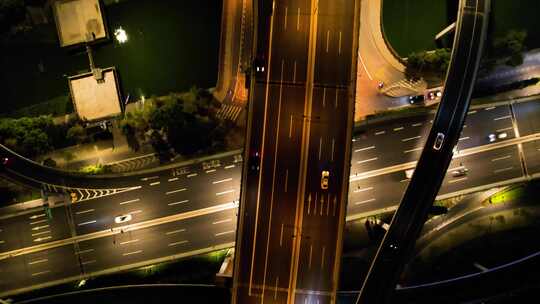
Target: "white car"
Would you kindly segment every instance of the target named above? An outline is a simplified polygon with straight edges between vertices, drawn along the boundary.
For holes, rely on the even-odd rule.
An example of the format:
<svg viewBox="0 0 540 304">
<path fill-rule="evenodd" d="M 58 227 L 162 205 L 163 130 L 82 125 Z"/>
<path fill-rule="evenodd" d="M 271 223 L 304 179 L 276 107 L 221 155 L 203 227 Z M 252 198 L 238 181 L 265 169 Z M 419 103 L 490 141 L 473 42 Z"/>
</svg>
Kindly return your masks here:
<svg viewBox="0 0 540 304">
<path fill-rule="evenodd" d="M 490 142 L 494 142 L 498 139 L 503 139 L 508 137 L 508 134 L 505 132 L 500 132 L 496 134 L 494 133 L 490 133 L 488 136 L 489 143 Z"/>
<path fill-rule="evenodd" d="M 439 151 L 441 148 L 443 144 L 445 137 L 445 135 L 444 134 L 439 132 L 440 133 L 437 133 L 433 146 L 433 149 L 437 151 Z"/>
<path fill-rule="evenodd" d="M 328 189 L 329 179 L 329 171 L 323 170 L 321 174 L 321 189 L 325 190 Z"/>
<path fill-rule="evenodd" d="M 131 214 L 126 214 L 124 215 L 120 215 L 115 217 L 115 223 L 119 224 L 122 223 L 128 222 L 133 219 Z"/>
</svg>

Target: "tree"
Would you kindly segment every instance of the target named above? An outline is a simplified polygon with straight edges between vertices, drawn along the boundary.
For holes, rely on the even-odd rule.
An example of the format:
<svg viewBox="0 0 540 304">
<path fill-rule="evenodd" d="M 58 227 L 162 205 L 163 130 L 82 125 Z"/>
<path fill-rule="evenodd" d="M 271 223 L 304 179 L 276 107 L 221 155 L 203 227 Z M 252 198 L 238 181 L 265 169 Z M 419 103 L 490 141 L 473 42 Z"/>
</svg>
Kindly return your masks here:
<svg viewBox="0 0 540 304">
<path fill-rule="evenodd" d="M 423 78 L 428 79 L 432 78 L 436 81 L 441 81 L 445 77 L 450 61 L 451 51 L 447 48 L 435 49 L 437 50 L 426 52 L 428 51 L 415 52 L 411 53 L 407 59 L 405 74 L 408 79 L 418 79 Z"/>
<path fill-rule="evenodd" d="M 82 143 L 86 137 L 86 132 L 84 128 L 79 124 L 78 123 L 73 126 L 67 130 L 66 138 L 71 141 L 75 141 L 77 143 Z"/>
<path fill-rule="evenodd" d="M 525 51 L 525 41 L 527 37 L 527 31 L 523 30 L 510 30 L 503 36 L 495 39 L 491 48 L 488 52 L 494 59 L 498 60 L 502 59 L 506 65 L 513 66 L 517 66 L 523 63 L 523 51 Z"/>
</svg>

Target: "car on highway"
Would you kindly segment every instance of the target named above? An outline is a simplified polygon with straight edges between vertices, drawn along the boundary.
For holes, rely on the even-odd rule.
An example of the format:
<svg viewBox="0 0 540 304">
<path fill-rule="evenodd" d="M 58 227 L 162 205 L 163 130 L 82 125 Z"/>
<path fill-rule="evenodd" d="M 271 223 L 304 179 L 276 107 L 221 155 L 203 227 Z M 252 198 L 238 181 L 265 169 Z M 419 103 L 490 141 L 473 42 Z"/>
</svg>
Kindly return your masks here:
<svg viewBox="0 0 540 304">
<path fill-rule="evenodd" d="M 442 133 L 440 132 L 438 133 L 437 134 L 433 145 L 433 149 L 437 151 L 439 151 L 441 148 L 443 144 L 445 137 L 446 136 Z"/>
<path fill-rule="evenodd" d="M 253 171 L 259 171 L 260 169 L 260 153 L 257 151 L 251 153 L 249 161 L 249 168 Z"/>
<path fill-rule="evenodd" d="M 468 169 L 463 166 L 459 167 L 452 171 L 452 177 L 462 177 L 467 175 L 468 171 Z"/>
<path fill-rule="evenodd" d="M 13 160 L 10 158 L 6 157 L 2 157 L 1 160 L 1 166 L 2 168 L 8 166 L 12 163 Z"/>
<path fill-rule="evenodd" d="M 504 139 L 508 137 L 508 134 L 505 132 L 499 132 L 497 133 L 492 133 L 488 134 L 488 138 L 489 142 L 494 142 L 498 139 Z"/>
<path fill-rule="evenodd" d="M 130 214 L 126 214 L 124 215 L 120 215 L 115 217 L 115 223 L 119 224 L 122 223 L 128 222 L 132 220 L 132 215 Z"/>
<path fill-rule="evenodd" d="M 442 94 L 441 90 L 436 90 L 428 92 L 427 96 L 429 100 L 433 100 L 441 97 L 442 95 Z"/>
<path fill-rule="evenodd" d="M 254 63 L 254 67 L 255 71 L 257 74 L 261 74 L 265 72 L 265 56 L 263 55 L 259 55 L 255 58 Z"/>
<path fill-rule="evenodd" d="M 421 103 L 425 101 L 425 96 L 423 95 L 415 95 L 413 96 L 409 96 L 409 103 L 412 104 L 416 104 Z"/>
<path fill-rule="evenodd" d="M 321 189 L 325 190 L 328 189 L 329 181 L 329 171 L 325 170 L 324 169 L 321 173 Z"/>
</svg>

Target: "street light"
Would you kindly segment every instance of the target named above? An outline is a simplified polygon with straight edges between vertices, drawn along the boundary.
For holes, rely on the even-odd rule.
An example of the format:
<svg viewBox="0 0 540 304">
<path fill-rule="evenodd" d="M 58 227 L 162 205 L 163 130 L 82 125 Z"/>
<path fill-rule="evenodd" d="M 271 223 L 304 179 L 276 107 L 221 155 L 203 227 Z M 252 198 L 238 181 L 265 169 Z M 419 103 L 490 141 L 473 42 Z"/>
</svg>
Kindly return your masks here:
<svg viewBox="0 0 540 304">
<path fill-rule="evenodd" d="M 128 38 L 126 31 L 120 27 L 119 28 L 115 30 L 114 34 L 117 41 L 121 44 L 127 42 Z"/>
</svg>

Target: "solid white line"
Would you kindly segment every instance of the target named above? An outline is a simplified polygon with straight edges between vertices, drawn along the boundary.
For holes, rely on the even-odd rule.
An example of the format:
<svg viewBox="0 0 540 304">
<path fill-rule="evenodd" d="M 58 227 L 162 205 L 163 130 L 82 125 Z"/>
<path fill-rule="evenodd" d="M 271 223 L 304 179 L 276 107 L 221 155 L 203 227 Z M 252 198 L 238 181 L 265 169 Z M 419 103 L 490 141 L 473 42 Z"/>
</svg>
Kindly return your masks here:
<svg viewBox="0 0 540 304">
<path fill-rule="evenodd" d="M 96 262 L 96 260 L 90 260 L 88 261 L 83 262 L 80 264 L 84 265 L 91 264 Z"/>
<path fill-rule="evenodd" d="M 121 205 L 127 204 L 139 201 L 140 199 L 138 198 L 136 199 L 130 200 L 119 203 Z"/>
<path fill-rule="evenodd" d="M 137 254 L 142 252 L 142 250 L 139 250 L 137 251 L 125 253 L 123 253 L 123 256 L 129 256 L 127 255 Z"/>
<path fill-rule="evenodd" d="M 507 119 L 511 118 L 511 115 L 508 115 L 504 116 L 492 119 L 495 121 L 500 120 Z"/>
<path fill-rule="evenodd" d="M 35 214 L 37 215 L 33 215 L 28 218 L 31 219 L 35 219 L 40 217 L 44 217 L 46 215 L 44 214 Z"/>
<path fill-rule="evenodd" d="M 31 274 L 32 278 L 34 276 L 36 276 L 48 273 L 51 271 L 49 270 L 45 270 L 47 271 L 44 271 L 36 273 Z"/>
<path fill-rule="evenodd" d="M 359 164 L 367 162 L 373 161 L 378 159 L 378 157 L 373 158 L 359 161 L 357 161 L 357 164 Z"/>
<path fill-rule="evenodd" d="M 130 214 L 135 214 L 142 213 L 142 210 L 136 210 L 134 211 L 128 213 Z"/>
<path fill-rule="evenodd" d="M 79 223 L 78 226 L 81 226 L 94 223 L 98 222 L 95 220 L 91 220 L 93 221 L 82 222 L 84 223 Z"/>
<path fill-rule="evenodd" d="M 406 150 L 402 153 L 408 153 L 424 149 L 422 147 L 418 147 L 419 148 L 409 149 L 411 150 Z"/>
<path fill-rule="evenodd" d="M 513 127 L 509 127 L 505 128 L 496 130 L 496 132 L 501 132 L 511 130 L 513 130 Z"/>
<path fill-rule="evenodd" d="M 478 112 L 475 110 L 471 110 L 473 111 L 470 111 L 466 114 L 469 115 L 474 114 Z"/>
<path fill-rule="evenodd" d="M 506 155 L 506 156 L 495 158 L 491 160 L 493 162 L 506 159 L 511 158 L 511 155 Z"/>
<path fill-rule="evenodd" d="M 511 170 L 515 167 L 508 167 L 506 168 L 495 170 L 492 172 L 497 173 L 498 173 Z"/>
<path fill-rule="evenodd" d="M 229 190 L 221 192 L 216 193 L 216 196 L 227 194 L 235 191 L 236 190 L 233 189 Z"/>
<path fill-rule="evenodd" d="M 287 28 L 287 17 L 288 13 L 287 15 L 288 8 L 289 7 L 285 6 L 284 22 L 284 27 L 285 31 Z"/>
<path fill-rule="evenodd" d="M 395 131 L 399 131 L 404 129 L 404 127 L 399 127 L 392 129 Z"/>
<path fill-rule="evenodd" d="M 497 107 L 493 106 L 491 107 L 490 107 L 483 109 L 487 111 L 495 109 Z"/>
<path fill-rule="evenodd" d="M 216 184 L 225 182 L 232 181 L 232 178 L 229 178 L 225 179 L 217 181 L 214 181 L 211 183 Z"/>
<path fill-rule="evenodd" d="M 417 136 L 413 137 L 407 138 L 401 140 L 402 142 L 406 142 L 412 140 L 421 138 L 421 136 Z"/>
<path fill-rule="evenodd" d="M 232 230 L 228 231 L 222 232 L 215 234 L 216 237 L 219 236 L 232 233 L 235 233 L 235 230 Z"/>
<path fill-rule="evenodd" d="M 233 165 L 229 165 L 224 167 L 226 169 L 234 168 L 235 167 L 234 163 Z"/>
<path fill-rule="evenodd" d="M 318 157 L 319 161 L 321 159 L 322 145 L 322 137 L 320 137 L 319 146 L 319 150 Z"/>
<path fill-rule="evenodd" d="M 85 250 L 80 251 L 77 253 L 82 254 L 92 252 L 95 250 L 93 249 L 87 249 Z"/>
<path fill-rule="evenodd" d="M 422 126 L 424 124 L 422 123 L 416 123 L 412 124 L 412 127 Z"/>
<path fill-rule="evenodd" d="M 169 182 L 177 181 L 179 178 L 175 177 L 175 178 L 168 179 Z"/>
<path fill-rule="evenodd" d="M 167 232 L 164 234 L 169 235 L 174 234 L 186 231 L 186 229 L 177 229 L 179 230 L 175 230 Z"/>
<path fill-rule="evenodd" d="M 76 212 L 77 215 L 86 213 L 91 212 L 95 211 L 93 210 L 95 209 L 87 209 L 89 210 L 80 211 Z"/>
<path fill-rule="evenodd" d="M 458 139 L 460 140 L 458 141 L 466 140 L 470 139 L 470 137 L 463 137 Z"/>
<path fill-rule="evenodd" d="M 214 225 L 224 223 L 229 222 L 231 221 L 230 217 L 229 219 L 226 219 L 218 221 L 211 223 Z"/>
<path fill-rule="evenodd" d="M 180 201 L 171 203 L 168 203 L 169 206 L 172 206 L 185 203 L 189 201 L 190 200 L 184 200 Z"/>
<path fill-rule="evenodd" d="M 145 181 L 159 178 L 159 176 L 153 176 L 149 177 L 141 178 L 141 181 Z"/>
<path fill-rule="evenodd" d="M 188 174 L 187 177 L 189 178 L 199 175 L 196 173 L 190 173 L 192 174 Z"/>
<path fill-rule="evenodd" d="M 364 204 L 367 203 L 372 202 L 376 200 L 375 198 L 373 198 L 366 200 L 353 203 L 356 205 Z"/>
<path fill-rule="evenodd" d="M 184 241 L 172 242 L 174 243 L 169 243 L 168 246 L 173 246 L 181 244 L 188 243 L 188 241 L 186 240 L 182 240 Z"/>
<path fill-rule="evenodd" d="M 36 260 L 28 263 L 28 265 L 32 265 L 40 263 L 46 262 L 49 260 L 47 259 L 39 259 L 41 260 Z"/>
<path fill-rule="evenodd" d="M 211 173 L 216 171 L 216 169 L 211 169 L 204 172 L 208 173 L 206 174 Z"/>
<path fill-rule="evenodd" d="M 376 147 L 374 146 L 369 146 L 371 147 L 359 148 L 361 149 L 357 149 L 353 152 L 359 152 L 367 150 L 373 149 Z"/>
<path fill-rule="evenodd" d="M 379 131 L 374 133 L 376 134 L 374 135 L 382 135 L 386 133 L 386 131 Z"/>
<path fill-rule="evenodd" d="M 367 74 L 369 79 L 372 80 L 373 80 L 373 79 L 366 66 L 364 63 L 363 58 L 362 60 L 362 56 L 358 55 L 360 56 L 358 56 L 363 67 Z"/>
<path fill-rule="evenodd" d="M 186 191 L 188 189 L 186 188 L 183 188 L 179 189 L 171 191 L 166 192 L 166 195 L 169 195 L 174 193 Z"/>
<path fill-rule="evenodd" d="M 44 236 L 46 237 L 38 238 L 33 240 L 34 242 L 38 242 L 50 239 L 53 237 L 51 236 Z"/>
<path fill-rule="evenodd" d="M 42 219 L 44 220 L 40 220 L 35 222 L 31 222 L 30 225 L 32 225 L 40 223 L 47 222 L 47 219 Z"/>
<path fill-rule="evenodd" d="M 469 178 L 466 177 L 462 177 L 464 178 L 454 179 L 449 181 L 449 185 L 450 184 L 466 180 Z"/>
<path fill-rule="evenodd" d="M 48 225 L 44 225 L 42 226 L 37 226 L 32 228 L 31 230 L 39 230 L 43 228 L 47 228 L 50 226 Z"/>
<path fill-rule="evenodd" d="M 46 231 L 39 232 L 37 233 L 31 234 L 31 236 L 36 236 L 49 233 L 51 232 L 48 230 Z"/>
<path fill-rule="evenodd" d="M 159 180 L 158 182 L 153 182 L 149 184 L 150 186 L 159 185 L 160 184 Z"/>
<path fill-rule="evenodd" d="M 343 32 L 339 31 L 339 35 L 338 46 L 338 53 L 340 56 L 341 52 L 341 45 L 342 33 Z"/>
<path fill-rule="evenodd" d="M 373 189 L 373 187 L 366 187 L 368 188 L 363 188 L 354 190 L 353 192 L 357 193 L 360 192 L 368 191 Z"/>
<path fill-rule="evenodd" d="M 135 240 L 123 241 L 125 242 L 120 242 L 120 245 L 123 245 L 137 242 L 140 240 L 136 239 L 133 239 Z"/>
</svg>

